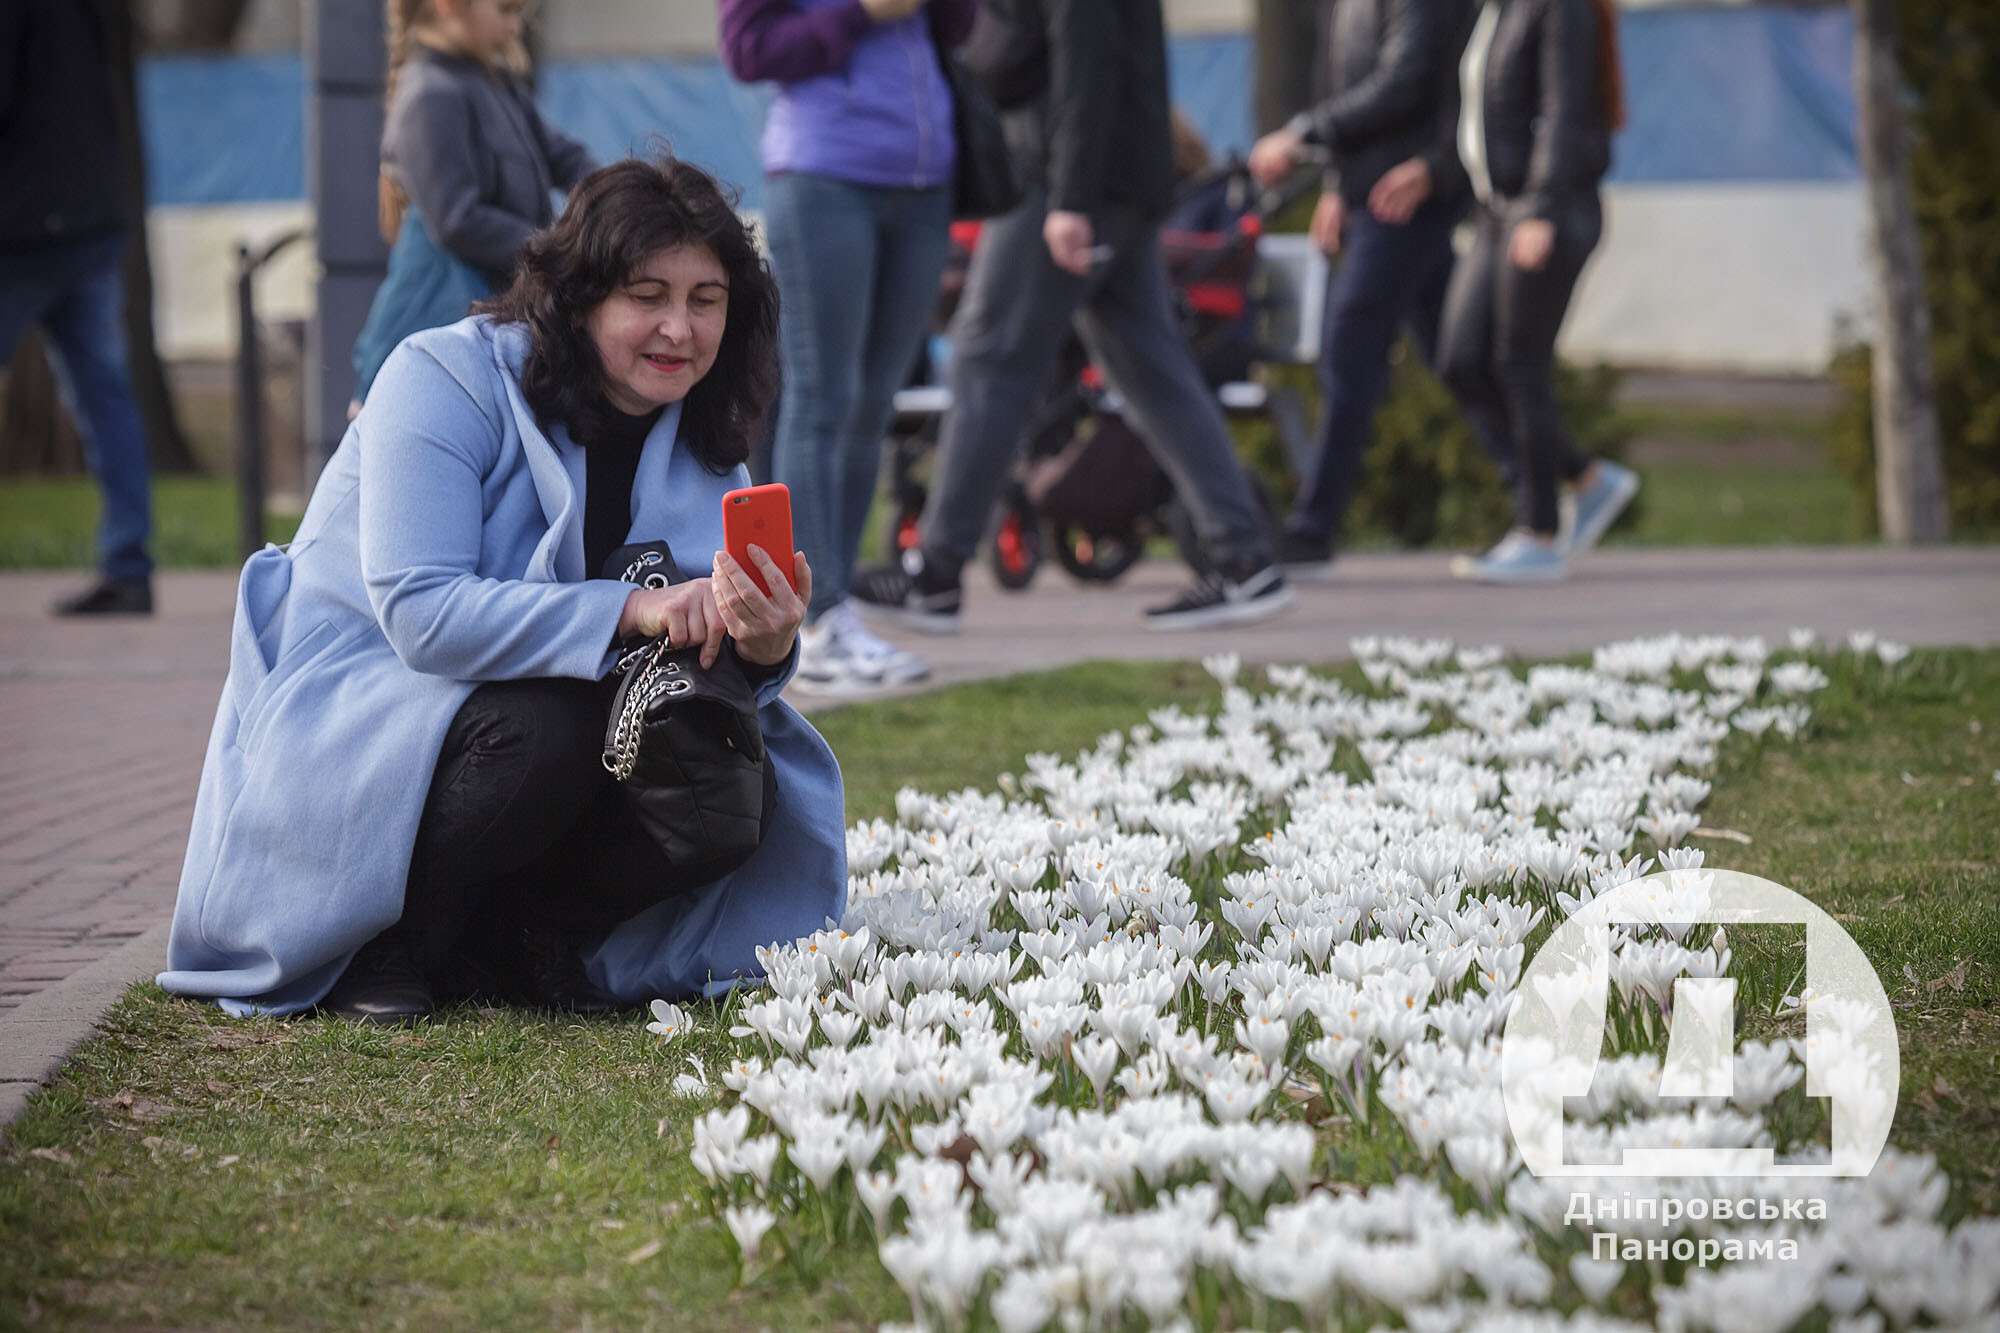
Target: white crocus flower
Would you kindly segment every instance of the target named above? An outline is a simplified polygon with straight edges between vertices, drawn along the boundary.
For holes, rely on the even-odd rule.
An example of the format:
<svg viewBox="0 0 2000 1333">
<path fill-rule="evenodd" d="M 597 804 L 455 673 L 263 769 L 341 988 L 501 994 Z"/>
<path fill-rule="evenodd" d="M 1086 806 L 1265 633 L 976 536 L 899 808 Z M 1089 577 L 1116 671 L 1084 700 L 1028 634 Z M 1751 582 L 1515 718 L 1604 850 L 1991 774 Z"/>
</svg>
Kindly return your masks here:
<svg viewBox="0 0 2000 1333">
<path fill-rule="evenodd" d="M 654 999 L 649 1006 L 654 1019 L 645 1026 L 648 1032 L 669 1040 L 685 1035 L 692 1027 L 689 1017 L 679 1006 L 660 999 Z"/>
<path fill-rule="evenodd" d="M 896 817 L 849 830 L 849 907 L 814 935 L 757 951 L 770 988 L 730 1011 L 739 1048 L 719 1078 L 742 1105 L 697 1119 L 692 1164 L 720 1191 L 748 1176 L 766 1198 L 782 1144 L 806 1207 L 848 1167 L 887 1267 L 926 1324 L 1191 1326 L 1190 1282 L 1238 1309 L 1280 1299 L 1317 1327 L 1344 1301 L 1369 1300 L 1418 1330 L 1552 1326 L 1553 1276 L 1537 1256 L 1538 1234 L 1562 1235 L 1567 1185 L 1517 1173 L 1499 1090 L 1498 1033 L 1523 998 L 1583 1022 L 1597 1002 L 1584 975 L 1513 993 L 1548 912 L 1572 913 L 1650 869 L 1636 839 L 1678 880 L 1706 859 L 1690 846 L 1722 747 L 1744 734 L 1781 744 L 1808 733 L 1811 700 L 1829 673 L 1753 639 L 1664 634 L 1599 648 L 1588 665 L 1505 670 L 1492 652 L 1403 637 L 1357 641 L 1365 692 L 1299 668 L 1269 668 L 1262 695 L 1236 687 L 1240 661 L 1210 664 L 1224 690 L 1207 712 L 1166 708 L 1073 756 L 1031 755 L 1002 792 L 898 793 Z M 1945 1183 L 1926 1160 L 1887 1153 L 1869 1178 L 1840 1188 L 1823 1236 L 1783 1224 L 1837 1266 L 1804 1297 L 1838 1331 L 1867 1317 L 1981 1326 L 2000 1297 L 1996 1229 L 1940 1229 Z M 1732 1103 L 1661 1102 L 1658 1054 L 1605 1052 L 1564 1129 L 1581 1160 L 1635 1146 L 1762 1147 L 1775 1133 L 1763 1114 L 1802 1074 L 1791 1045 L 1749 1043 L 1735 1056 Z M 1568 1275 L 1595 1307 L 1637 1284 L 1661 1322 L 1689 1327 L 1804 1313 L 1765 1265 L 1662 1274 L 1577 1255 Z M 1733 959 L 1721 931 L 1692 935 L 1682 926 L 1615 932 L 1613 1016 L 1660 1035 L 1678 978 L 1728 977 Z M 1317 1135 L 1299 1101 L 1317 1080 L 1355 1120 L 1340 1132 L 1373 1138 L 1387 1116 L 1420 1156 L 1394 1184 L 1311 1191 Z M 1828 1086 L 1878 1114 L 1894 1094 L 1880 1070 L 1816 1050 Z M 1620 1228 L 1645 1238 L 1771 1235 L 1767 1229 L 1682 1223 Z M 1853 1018 L 1808 996 L 1816 1046 L 1842 1041 Z M 1450 1169 L 1489 1205 L 1464 1217 L 1426 1175 Z M 1295 1034 L 1321 1079 L 1279 1074 Z M 1893 668 L 1901 647 L 1864 634 L 1851 645 Z M 1669 919 L 1704 920 L 1694 893 Z M 752 1110 L 774 1131 L 750 1136 Z M 892 1233 L 898 1197 L 911 1219 Z"/>
<path fill-rule="evenodd" d="M 755 1261 L 762 1238 L 775 1222 L 775 1214 L 761 1205 L 750 1205 L 724 1209 L 724 1221 L 736 1242 L 745 1266 Z"/>
</svg>

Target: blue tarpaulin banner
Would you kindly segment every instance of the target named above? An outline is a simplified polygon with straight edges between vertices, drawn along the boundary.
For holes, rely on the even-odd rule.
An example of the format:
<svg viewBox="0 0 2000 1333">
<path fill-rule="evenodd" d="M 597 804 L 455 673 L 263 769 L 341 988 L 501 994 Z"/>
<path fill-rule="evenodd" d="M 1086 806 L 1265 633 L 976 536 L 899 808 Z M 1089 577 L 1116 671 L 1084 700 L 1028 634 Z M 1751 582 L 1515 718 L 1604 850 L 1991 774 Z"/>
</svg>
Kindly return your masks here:
<svg viewBox="0 0 2000 1333">
<path fill-rule="evenodd" d="M 1849 180 L 1858 177 L 1851 81 L 1853 28 L 1847 11 L 1754 6 L 1645 9 L 1623 15 L 1621 33 L 1630 116 L 1616 144 L 1613 181 L 1630 184 Z M 304 70 L 299 56 L 148 57 L 140 70 L 140 95 L 152 203 L 210 205 L 304 198 Z M 548 117 L 608 159 L 667 145 L 742 188 L 745 204 L 754 207 L 762 196 L 757 142 L 770 90 L 736 84 L 715 58 L 554 60 L 540 72 L 538 96 Z M 1246 151 L 1252 137 L 1253 50 L 1247 35 L 1175 37 L 1169 52 L 1174 99 L 1220 152 Z"/>
</svg>

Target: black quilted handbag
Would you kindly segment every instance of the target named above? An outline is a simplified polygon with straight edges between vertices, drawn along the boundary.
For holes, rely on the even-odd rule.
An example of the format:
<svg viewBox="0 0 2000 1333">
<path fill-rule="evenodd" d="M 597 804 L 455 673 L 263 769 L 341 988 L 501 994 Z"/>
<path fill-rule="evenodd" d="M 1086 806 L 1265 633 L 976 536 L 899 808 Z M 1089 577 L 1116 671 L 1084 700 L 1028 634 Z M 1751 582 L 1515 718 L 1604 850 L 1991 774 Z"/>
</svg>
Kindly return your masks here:
<svg viewBox="0 0 2000 1333">
<path fill-rule="evenodd" d="M 684 885 L 705 884 L 736 869 L 756 850 L 768 828 L 776 800 L 776 776 L 761 733 L 755 689 L 731 641 L 711 667 L 702 666 L 699 647 L 675 647 L 664 638 L 628 640 L 612 673 L 614 684 L 601 760 L 621 785 L 635 814 Z M 652 588 L 685 581 L 665 541 L 626 545 L 609 557 L 604 575 Z"/>
</svg>

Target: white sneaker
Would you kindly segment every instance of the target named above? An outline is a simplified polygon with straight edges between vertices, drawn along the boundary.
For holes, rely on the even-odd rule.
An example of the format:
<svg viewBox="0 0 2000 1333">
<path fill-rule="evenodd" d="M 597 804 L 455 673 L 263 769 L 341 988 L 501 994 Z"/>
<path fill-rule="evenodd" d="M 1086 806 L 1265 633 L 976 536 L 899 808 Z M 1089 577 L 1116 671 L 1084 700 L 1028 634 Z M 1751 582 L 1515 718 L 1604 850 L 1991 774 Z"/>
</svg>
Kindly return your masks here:
<svg viewBox="0 0 2000 1333">
<path fill-rule="evenodd" d="M 829 614 L 801 630 L 800 659 L 794 680 L 797 685 L 812 692 L 831 695 L 853 695 L 880 688 L 883 683 L 880 672 L 854 657 L 848 650 Z"/>
<path fill-rule="evenodd" d="M 897 686 L 926 679 L 932 673 L 929 664 L 916 654 L 897 647 L 875 634 L 857 613 L 852 602 L 843 602 L 822 617 L 820 623 L 826 627 L 847 658 L 860 672 L 871 675 L 876 682 L 885 686 Z"/>
</svg>

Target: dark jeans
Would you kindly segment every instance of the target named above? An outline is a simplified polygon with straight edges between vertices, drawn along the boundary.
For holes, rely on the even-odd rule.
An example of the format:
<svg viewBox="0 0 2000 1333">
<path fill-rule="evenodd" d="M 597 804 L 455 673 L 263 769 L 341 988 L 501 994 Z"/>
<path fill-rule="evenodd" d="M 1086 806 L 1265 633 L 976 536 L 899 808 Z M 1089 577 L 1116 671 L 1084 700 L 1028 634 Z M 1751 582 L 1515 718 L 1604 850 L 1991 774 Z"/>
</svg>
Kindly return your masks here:
<svg viewBox="0 0 2000 1333">
<path fill-rule="evenodd" d="M 1389 356 L 1398 334 L 1406 327 L 1419 354 L 1434 368 L 1440 319 L 1453 269 L 1452 235 L 1460 210 L 1456 203 L 1431 201 L 1404 224 L 1382 224 L 1361 205 L 1349 208 L 1337 264 L 1329 276 L 1318 370 L 1322 400 L 1317 449 L 1311 471 L 1304 479 L 1287 525 L 1292 532 L 1318 543 L 1335 539 L 1350 505 L 1360 463 L 1369 445 L 1373 419 L 1391 380 Z M 1506 478 L 1515 473 L 1509 445 L 1474 422 L 1476 432 Z"/>
<path fill-rule="evenodd" d="M 1553 251 L 1541 269 L 1526 272 L 1509 261 L 1507 252 L 1512 223 L 1505 208 L 1479 210 L 1472 249 L 1457 264 L 1446 300 L 1439 347 L 1440 371 L 1481 434 L 1510 442 L 1518 463 L 1515 488 L 1517 525 L 1550 536 L 1558 529 L 1557 481 L 1577 478 L 1589 465 L 1561 421 L 1554 390 L 1555 343 L 1578 279 L 1602 232 L 1602 215 L 1598 196 L 1593 192 L 1569 201 L 1557 211 Z"/>
<path fill-rule="evenodd" d="M 1017 458 L 1030 410 L 1041 400 L 1072 323 L 1093 359 L 1126 402 L 1130 418 L 1191 512 L 1201 539 L 1216 562 L 1263 561 L 1269 554 L 1269 538 L 1214 395 L 1203 381 L 1175 317 L 1155 223 L 1127 209 L 1109 208 L 1093 218 L 1097 245 L 1109 247 L 1112 256 L 1083 278 L 1056 268 L 1042 239 L 1047 197 L 1032 185 L 1022 206 L 984 227 L 952 327 L 953 353 L 949 376 L 954 405 L 944 424 L 921 534 L 925 551 L 953 573 L 975 554 L 999 490 Z"/>
<path fill-rule="evenodd" d="M 866 186 L 820 175 L 793 172 L 771 175 L 766 182 L 766 233 L 785 311 L 780 327 L 784 366 L 783 395 L 770 461 L 774 479 L 791 488 L 795 541 L 814 569 L 814 594 L 808 616 L 814 620 L 846 599 L 874 495 L 894 393 L 906 381 L 930 322 L 949 245 L 950 190 Z"/>
<path fill-rule="evenodd" d="M 20 338 L 32 327 L 39 327 L 50 341 L 50 364 L 65 403 L 80 426 L 88 464 L 103 493 L 97 540 L 97 558 L 102 573 L 108 578 L 137 579 L 148 577 L 153 565 L 147 549 L 151 526 L 150 470 L 146 440 L 129 373 L 123 319 L 124 232 L 0 253 L 0 366 L 11 360 Z"/>
<path fill-rule="evenodd" d="M 406 888 L 403 923 L 420 940 L 427 971 L 435 978 L 462 978 L 467 968 L 501 969 L 523 931 L 549 934 L 580 947 L 685 887 L 678 884 L 652 841 L 632 816 L 621 788 L 600 762 L 608 699 L 603 683 L 564 678 L 484 682 L 466 699 L 448 728 L 425 802 Z"/>
</svg>

